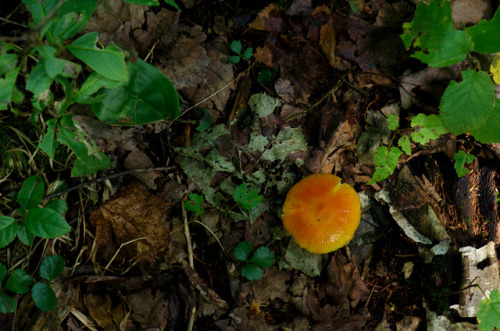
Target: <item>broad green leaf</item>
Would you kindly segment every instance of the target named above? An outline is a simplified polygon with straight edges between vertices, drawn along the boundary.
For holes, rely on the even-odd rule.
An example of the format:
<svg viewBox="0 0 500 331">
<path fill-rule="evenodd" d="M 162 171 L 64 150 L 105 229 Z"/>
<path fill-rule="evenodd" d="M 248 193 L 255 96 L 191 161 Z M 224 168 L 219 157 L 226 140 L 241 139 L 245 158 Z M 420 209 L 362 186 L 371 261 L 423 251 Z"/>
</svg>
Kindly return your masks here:
<svg viewBox="0 0 500 331">
<path fill-rule="evenodd" d="M 16 308 L 16 300 L 12 298 L 6 294 L 2 291 L 0 291 L 0 311 L 5 314 L 14 312 Z"/>
<path fill-rule="evenodd" d="M 54 256 L 49 256 L 45 258 L 42 262 L 40 266 L 39 273 L 42 278 L 48 280 L 49 282 L 53 280 L 63 272 L 65 265 L 65 261 L 61 256 L 57 255 L 52 255 Z"/>
<path fill-rule="evenodd" d="M 98 73 L 111 80 L 127 82 L 127 68 L 125 62 L 125 56 L 123 52 L 115 46 L 111 45 L 104 49 L 100 49 L 96 47 L 98 36 L 97 32 L 93 32 L 84 35 L 70 44 L 67 48 L 71 53 Z"/>
<path fill-rule="evenodd" d="M 43 59 L 33 67 L 28 77 L 26 84 L 26 89 L 33 92 L 35 98 L 39 98 L 41 94 L 48 91 L 53 81 L 48 75 L 46 71 L 45 61 Z"/>
<path fill-rule="evenodd" d="M 450 3 L 446 1 L 434 0 L 430 0 L 428 5 L 421 1 L 417 6 L 415 16 L 412 22 L 403 24 L 404 33 L 401 36 L 404 44 L 408 48 L 412 45 L 419 50 L 412 56 L 433 67 L 442 67 L 451 65 L 465 60 L 467 53 L 473 49 L 474 44 L 471 38 L 463 31 L 455 30 L 453 26 Z"/>
<path fill-rule="evenodd" d="M 7 216 L 0 216 L 0 248 L 3 248 L 9 245 L 15 238 L 17 234 L 18 230 L 18 226 L 17 222 L 14 218 Z"/>
<path fill-rule="evenodd" d="M 402 151 L 408 155 L 411 155 L 411 146 L 409 137 L 405 135 L 406 136 L 402 136 L 398 141 L 398 145 L 401 149 Z"/>
<path fill-rule="evenodd" d="M 55 54 L 57 50 L 53 47 L 48 45 L 43 45 L 37 49 L 38 53 L 42 57 L 45 68 L 46 73 L 50 79 L 54 79 L 57 75 L 61 74 L 65 67 L 65 61 L 56 57 Z"/>
<path fill-rule="evenodd" d="M 495 331 L 495 327 L 498 331 L 500 328 L 500 293 L 498 289 L 495 289 L 491 291 L 489 298 L 484 298 L 479 304 L 478 309 L 477 318 L 479 322 L 479 329 L 482 331 Z"/>
<path fill-rule="evenodd" d="M 411 133 L 412 140 L 417 143 L 425 145 L 431 140 L 437 139 L 442 135 L 448 133 L 448 130 L 444 127 L 440 117 L 437 115 L 426 115 L 421 113 L 411 119 L 411 127 L 417 129 Z"/>
<path fill-rule="evenodd" d="M 27 275 L 24 269 L 15 269 L 8 279 L 6 283 L 5 288 L 8 290 L 18 294 L 23 294 L 27 293 L 30 289 L 30 287 L 33 282 L 31 276 Z"/>
<path fill-rule="evenodd" d="M 386 118 L 388 128 L 392 131 L 395 131 L 399 126 L 399 118 L 397 117 L 393 114 L 388 114 Z"/>
<path fill-rule="evenodd" d="M 25 218 L 26 229 L 35 235 L 44 238 L 53 239 L 61 236 L 71 231 L 71 227 L 67 223 L 63 217 L 57 212 L 51 209 L 43 208 L 36 208 L 28 211 Z"/>
<path fill-rule="evenodd" d="M 51 159 L 55 159 L 55 152 L 58 145 L 58 143 L 56 139 L 56 134 L 55 129 L 57 121 L 54 117 L 46 122 L 47 127 L 47 131 L 43 138 L 38 145 L 38 147 L 46 153 Z"/>
<path fill-rule="evenodd" d="M 20 224 L 19 225 L 18 231 L 17 235 L 20 241 L 24 244 L 28 246 L 32 245 L 34 241 L 34 235 L 26 229 L 25 223 L 24 222 Z"/>
<path fill-rule="evenodd" d="M 197 216 L 201 215 L 204 211 L 202 206 L 203 202 L 203 196 L 196 194 L 192 193 L 194 194 L 189 194 L 189 200 L 184 203 L 186 210 L 195 212 Z"/>
<path fill-rule="evenodd" d="M 241 61 L 241 57 L 239 56 L 229 56 L 229 61 L 232 63 L 237 64 Z"/>
<path fill-rule="evenodd" d="M 268 247 L 263 246 L 259 248 L 258 248 L 252 257 L 249 261 L 249 263 L 252 263 L 257 265 L 263 268 L 267 268 L 271 267 L 275 258 L 275 256 L 274 252 L 270 251 Z"/>
<path fill-rule="evenodd" d="M 64 1 L 62 5 L 57 12 L 57 21 L 51 26 L 50 31 L 53 38 L 56 38 L 56 42 L 61 42 L 71 38 L 81 31 L 85 27 L 87 22 L 95 10 L 97 4 L 97 0 L 80 0 L 76 1 Z"/>
<path fill-rule="evenodd" d="M 480 53 L 496 53 L 500 51 L 500 40 L 498 37 L 498 33 L 500 30 L 500 10 L 497 10 L 494 16 L 490 21 L 482 20 L 476 25 L 470 27 L 466 29 L 467 34 L 469 35 L 474 43 L 474 51 Z"/>
<path fill-rule="evenodd" d="M 230 45 L 230 49 L 237 54 L 240 55 L 242 50 L 242 43 L 238 40 L 233 40 L 231 44 Z"/>
<path fill-rule="evenodd" d="M 173 85 L 167 77 L 153 66 L 139 59 L 136 63 L 129 63 L 129 81 L 125 84 L 113 90 L 107 90 L 107 98 L 102 102 L 93 104 L 92 107 L 95 114 L 103 122 L 111 124 L 130 124 L 135 125 L 148 123 L 169 118 L 176 118 L 179 114 L 179 101 L 177 93 Z"/>
<path fill-rule="evenodd" d="M 122 82 L 111 80 L 101 75 L 96 72 L 92 72 L 86 80 L 78 92 L 75 93 L 73 97 L 73 101 L 77 103 L 86 104 L 90 104 L 94 103 L 101 102 L 106 98 L 106 93 L 97 93 L 100 89 L 104 88 L 113 89 L 119 86 Z"/>
<path fill-rule="evenodd" d="M 240 261 L 247 261 L 249 255 L 252 249 L 252 245 L 247 241 L 243 241 L 238 244 L 238 246 L 234 249 L 233 254 L 236 259 Z"/>
<path fill-rule="evenodd" d="M 23 2 L 26 6 L 29 11 L 30 11 L 33 22 L 35 26 L 39 24 L 52 10 L 58 4 L 59 0 L 23 0 Z"/>
<path fill-rule="evenodd" d="M 495 101 L 495 88 L 491 79 L 488 74 L 482 71 L 476 72 L 469 70 L 462 72 L 463 79 L 462 82 L 451 81 L 443 95 L 439 106 L 440 110 L 440 117 L 445 127 L 454 134 L 457 135 L 478 129 L 488 121 L 492 115 L 493 108 Z"/>
<path fill-rule="evenodd" d="M 242 275 L 248 279 L 248 280 L 252 281 L 261 279 L 263 275 L 263 272 L 261 268 L 257 266 L 250 264 L 248 264 L 243 267 L 241 271 Z"/>
<path fill-rule="evenodd" d="M 253 95 L 248 99 L 248 104 L 254 113 L 259 117 L 264 117 L 269 115 L 273 112 L 275 108 L 280 106 L 281 102 L 277 99 L 272 97 L 265 93 L 258 93 Z"/>
<path fill-rule="evenodd" d="M 397 165 L 400 155 L 401 157 L 402 151 L 398 148 L 393 146 L 390 150 L 385 146 L 380 146 L 374 156 L 374 161 L 376 166 L 375 171 L 371 180 L 366 184 L 370 185 L 377 182 L 387 178 L 393 173 Z"/>
<path fill-rule="evenodd" d="M 0 287 L 4 287 L 2 285 L 5 278 L 7 274 L 7 270 L 4 264 L 0 262 Z"/>
<path fill-rule="evenodd" d="M 483 125 L 474 130 L 471 130 L 471 134 L 473 135 L 475 139 L 482 143 L 500 143 L 500 99 L 496 99 L 495 104 L 490 115 Z"/>
<path fill-rule="evenodd" d="M 17 198 L 19 204 L 22 208 L 29 209 L 37 207 L 40 203 L 42 201 L 45 190 L 45 184 L 41 176 L 31 176 L 23 182 L 23 185 L 18 193 Z"/>
<path fill-rule="evenodd" d="M 37 283 L 33 285 L 31 292 L 32 292 L 32 298 L 38 308 L 46 312 L 52 310 L 56 307 L 57 303 L 57 298 L 54 292 L 48 284 L 41 283 Z"/>
<path fill-rule="evenodd" d="M 165 0 L 165 3 L 177 9 L 177 10 L 181 10 L 180 9 L 176 2 L 174 1 L 176 0 Z"/>
<path fill-rule="evenodd" d="M 62 215 L 63 215 L 67 212 L 68 208 L 66 201 L 61 199 L 53 199 L 55 200 L 51 200 L 46 206 L 46 207 L 55 211 Z"/>
<path fill-rule="evenodd" d="M 469 172 L 469 171 L 470 170 L 465 168 L 465 164 L 473 162 L 475 158 L 474 155 L 464 152 L 466 151 L 460 150 L 454 156 L 455 164 L 454 162 L 454 167 L 457 173 L 458 177 L 461 177 L 465 175 Z"/>
<path fill-rule="evenodd" d="M 7 109 L 7 105 L 11 102 L 12 97 L 15 90 L 15 84 L 20 67 L 17 67 L 17 61 L 18 59 L 16 54 L 7 53 L 7 47 L 3 46 L 3 48 L 0 54 L 0 110 L 4 110 Z"/>
</svg>

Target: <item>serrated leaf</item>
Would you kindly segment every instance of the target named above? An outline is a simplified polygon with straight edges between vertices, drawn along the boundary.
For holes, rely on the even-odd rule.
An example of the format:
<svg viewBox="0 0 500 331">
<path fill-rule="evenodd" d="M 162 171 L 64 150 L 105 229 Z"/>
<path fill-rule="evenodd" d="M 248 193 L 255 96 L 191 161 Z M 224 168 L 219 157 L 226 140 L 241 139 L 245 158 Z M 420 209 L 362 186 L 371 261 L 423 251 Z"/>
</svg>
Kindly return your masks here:
<svg viewBox="0 0 500 331">
<path fill-rule="evenodd" d="M 301 127 L 293 128 L 287 127 L 280 131 L 273 144 L 271 148 L 265 151 L 261 158 L 267 161 L 273 162 L 277 160 L 283 160 L 290 154 L 299 151 L 307 151 L 307 144 Z"/>
<path fill-rule="evenodd" d="M 253 53 L 253 48 L 249 48 L 251 47 L 248 48 L 243 52 L 242 57 L 246 59 L 250 59 L 252 57 Z"/>
<path fill-rule="evenodd" d="M 431 140 L 437 139 L 443 134 L 445 134 L 449 131 L 444 127 L 440 117 L 436 115 L 426 115 L 422 113 L 412 118 L 411 126 L 417 130 L 411 134 L 412 140 L 417 143 L 425 145 Z"/>
<path fill-rule="evenodd" d="M 15 269 L 8 279 L 6 283 L 5 288 L 8 290 L 18 294 L 23 294 L 27 293 L 30 289 L 30 287 L 33 282 L 31 276 L 27 275 L 24 269 Z"/>
<path fill-rule="evenodd" d="M 388 127 L 391 131 L 395 131 L 399 126 L 399 118 L 397 117 L 393 114 L 388 114 L 386 118 L 387 123 Z"/>
<path fill-rule="evenodd" d="M 235 64 L 237 64 L 241 61 L 241 57 L 239 56 L 229 56 L 229 61 Z"/>
<path fill-rule="evenodd" d="M 482 331 L 494 331 L 495 328 L 500 329 L 500 293 L 498 289 L 495 289 L 491 291 L 489 298 L 484 298 L 480 303 L 478 307 L 479 309 L 477 314 L 477 318 L 479 322 L 479 329 Z"/>
<path fill-rule="evenodd" d="M 371 180 L 366 184 L 370 185 L 377 182 L 387 178 L 393 173 L 398 163 L 399 158 L 403 152 L 398 148 L 393 146 L 390 150 L 385 146 L 380 146 L 374 156 L 374 161 L 376 166 L 375 171 Z"/>
<path fill-rule="evenodd" d="M 32 288 L 31 293 L 32 291 L 32 298 L 38 308 L 46 312 L 52 310 L 56 307 L 57 303 L 57 298 L 54 292 L 48 284 L 40 283 L 36 283 Z"/>
<path fill-rule="evenodd" d="M 127 83 L 113 90 L 106 90 L 106 98 L 101 102 L 92 104 L 92 108 L 97 117 L 102 121 L 109 124 L 113 124 L 136 125 L 149 123 L 167 118 L 174 119 L 179 115 L 179 98 L 174 86 L 168 78 L 161 72 L 151 65 L 139 59 L 136 63 L 129 63 L 129 79 Z"/>
<path fill-rule="evenodd" d="M 25 221 L 26 227 L 31 233 L 42 238 L 54 239 L 63 235 L 71 231 L 71 227 L 67 223 L 63 217 L 57 212 L 53 210 L 44 208 L 37 208 L 33 209 L 30 209 L 26 215 Z"/>
<path fill-rule="evenodd" d="M 411 145 L 410 140 L 408 136 L 402 136 L 398 141 L 398 145 L 401 149 L 402 151 L 408 155 L 411 155 Z"/>
<path fill-rule="evenodd" d="M 465 164 L 473 162 L 475 158 L 474 155 L 464 152 L 466 151 L 460 150 L 454 156 L 454 158 L 455 162 L 454 167 L 457 173 L 458 177 L 461 177 L 467 174 L 470 170 L 465 168 Z"/>
<path fill-rule="evenodd" d="M 471 134 L 473 135 L 475 139 L 482 143 L 500 143 L 500 100 L 496 98 L 495 104 L 491 113 L 487 121 L 481 126 L 474 130 L 471 130 Z"/>
<path fill-rule="evenodd" d="M 255 264 L 263 268 L 267 268 L 272 266 L 275 256 L 274 252 L 270 251 L 268 247 L 263 246 L 258 248 L 252 257 L 252 258 L 247 262 Z"/>
<path fill-rule="evenodd" d="M 249 192 L 246 183 L 243 183 L 236 187 L 235 191 L 232 196 L 235 202 L 241 205 L 241 207 L 249 211 L 258 206 L 263 197 L 262 195 L 258 195 L 258 190 L 250 190 Z"/>
<path fill-rule="evenodd" d="M 233 254 L 233 255 L 237 260 L 242 261 L 247 261 L 249 255 L 252 249 L 252 245 L 247 241 L 243 241 L 238 244 L 238 246 L 234 249 Z"/>
<path fill-rule="evenodd" d="M 465 31 L 454 30 L 451 12 L 451 7 L 449 2 L 437 0 L 431 0 L 428 5 L 421 1 L 417 6 L 415 16 L 412 22 L 403 24 L 404 33 L 401 37 L 407 49 L 412 45 L 419 49 L 415 54 L 411 55 L 432 67 L 442 67 L 451 65 L 465 60 L 467 53 L 473 49 L 474 44 L 472 40 Z"/>
<path fill-rule="evenodd" d="M 254 94 L 248 99 L 248 104 L 254 113 L 259 117 L 265 117 L 269 115 L 273 112 L 275 108 L 280 106 L 281 102 L 277 99 L 270 96 L 263 92 L 261 93 Z"/>
<path fill-rule="evenodd" d="M 84 35 L 76 40 L 66 47 L 73 55 L 82 61 L 98 73 L 111 80 L 120 81 L 124 82 L 128 80 L 127 69 L 125 62 L 125 56 L 123 52 L 115 46 L 111 45 L 104 49 L 100 49 L 96 47 L 98 36 L 97 32 L 93 32 Z"/>
<path fill-rule="evenodd" d="M 237 54 L 240 55 L 242 50 L 242 43 L 238 40 L 233 40 L 231 44 L 230 45 L 230 49 Z"/>
<path fill-rule="evenodd" d="M 469 70 L 462 72 L 463 79 L 462 82 L 451 81 L 443 95 L 439 106 L 440 112 L 440 117 L 445 127 L 454 134 L 457 135 L 480 128 L 491 117 L 495 100 L 495 90 L 494 85 L 487 73 L 481 71 L 477 72 Z"/>
<path fill-rule="evenodd" d="M 0 216 L 0 248 L 3 248 L 9 245 L 15 238 L 18 232 L 18 226 L 17 222 L 14 218 L 7 216 Z"/>
<path fill-rule="evenodd" d="M 5 314 L 14 312 L 17 304 L 15 300 L 6 294 L 4 292 L 0 291 L 0 311 Z"/>
<path fill-rule="evenodd" d="M 474 43 L 474 51 L 480 53 L 496 53 L 500 51 L 500 40 L 497 36 L 500 29 L 500 11 L 498 8 L 494 16 L 490 21 L 482 20 L 476 25 L 470 27 L 466 29 L 467 34 L 469 35 Z"/>
<path fill-rule="evenodd" d="M 252 281 L 261 279 L 263 275 L 263 272 L 261 268 L 257 266 L 250 264 L 248 264 L 243 267 L 241 271 L 242 275 L 248 279 L 248 280 Z"/>
<path fill-rule="evenodd" d="M 45 184 L 41 176 L 31 176 L 23 182 L 23 185 L 18 193 L 17 198 L 19 204 L 22 208 L 29 209 L 34 208 L 38 206 L 42 200 L 44 194 L 45 188 Z"/>
<path fill-rule="evenodd" d="M 39 273 L 42 278 L 47 280 L 50 282 L 63 272 L 65 265 L 65 261 L 61 256 L 57 255 L 52 255 L 54 256 L 49 256 L 45 258 L 42 262 L 40 266 Z"/>
<path fill-rule="evenodd" d="M 203 213 L 203 206 L 202 208 L 203 200 L 203 196 L 193 193 L 194 194 L 189 194 L 189 200 L 184 203 L 186 210 L 195 212 L 197 217 Z"/>
</svg>

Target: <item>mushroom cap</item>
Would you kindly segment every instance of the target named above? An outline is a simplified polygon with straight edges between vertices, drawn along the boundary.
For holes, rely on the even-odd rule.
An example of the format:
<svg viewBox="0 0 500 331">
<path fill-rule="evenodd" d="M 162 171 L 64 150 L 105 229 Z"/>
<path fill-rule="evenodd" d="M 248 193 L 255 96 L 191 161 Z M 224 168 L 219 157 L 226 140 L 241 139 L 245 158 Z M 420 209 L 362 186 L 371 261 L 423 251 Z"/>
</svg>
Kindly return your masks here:
<svg viewBox="0 0 500 331">
<path fill-rule="evenodd" d="M 288 193 L 284 204 L 282 218 L 284 226 L 293 237 L 299 246 L 313 253 L 322 254 L 334 251 L 346 245 L 352 238 L 360 222 L 361 209 L 359 196 L 351 186 L 345 183 L 341 184 L 341 178 L 331 174 L 313 174 L 303 179 L 293 186 Z"/>
</svg>

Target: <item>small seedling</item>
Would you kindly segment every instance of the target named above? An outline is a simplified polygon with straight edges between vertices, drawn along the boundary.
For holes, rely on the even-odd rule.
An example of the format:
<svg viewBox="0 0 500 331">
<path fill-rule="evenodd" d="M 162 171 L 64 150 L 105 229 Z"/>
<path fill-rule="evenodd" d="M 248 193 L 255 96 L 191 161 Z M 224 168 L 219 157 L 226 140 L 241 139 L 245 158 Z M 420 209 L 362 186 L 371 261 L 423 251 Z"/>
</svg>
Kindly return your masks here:
<svg viewBox="0 0 500 331">
<path fill-rule="evenodd" d="M 454 167 L 457 173 L 458 177 L 461 177 L 467 174 L 470 170 L 466 168 L 465 169 L 465 164 L 473 162 L 475 158 L 474 155 L 464 152 L 466 151 L 460 150 L 455 154 L 454 158 L 455 162 Z"/>
<path fill-rule="evenodd" d="M 275 254 L 266 247 L 264 245 L 256 250 L 251 259 L 248 258 L 252 249 L 252 245 L 247 241 L 243 241 L 234 249 L 233 253 L 234 257 L 238 260 L 246 263 L 241 272 L 244 277 L 251 281 L 261 279 L 263 274 L 262 268 L 267 268 L 271 267 L 275 258 Z"/>
<path fill-rule="evenodd" d="M 196 213 L 196 216 L 200 216 L 203 212 L 204 210 L 202 205 L 204 200 L 203 196 L 193 193 L 194 194 L 189 194 L 189 200 L 185 202 L 184 207 L 185 205 L 186 210 L 191 211 Z"/>
<path fill-rule="evenodd" d="M 396 147 L 389 148 L 385 146 L 380 146 L 374 156 L 374 160 L 376 167 L 375 173 L 373 175 L 371 180 L 366 184 L 370 185 L 377 182 L 382 180 L 390 176 L 394 171 L 397 165 L 399 157 L 402 155 L 402 151 Z"/>
<path fill-rule="evenodd" d="M 242 44 L 239 40 L 234 40 L 230 45 L 230 49 L 235 53 L 238 55 L 233 55 L 229 57 L 229 59 L 232 63 L 236 64 L 240 62 L 241 58 L 248 60 L 252 57 L 253 53 L 253 48 L 250 47 L 245 49 L 245 50 L 242 54 Z"/>
<path fill-rule="evenodd" d="M 498 289 L 494 289 L 490 294 L 489 298 L 485 297 L 480 303 L 478 307 L 479 309 L 477 314 L 477 318 L 479 323 L 479 329 L 482 331 L 492 331 L 496 329 L 500 331 L 500 294 Z"/>
<path fill-rule="evenodd" d="M 0 263 L 0 311 L 5 314 L 14 312 L 17 305 L 16 300 L 5 292 L 8 291 L 18 294 L 24 294 L 28 292 L 33 281 L 31 277 L 25 273 L 24 269 L 18 269 L 14 270 L 8 279 L 4 286 L 3 283 L 4 280 L 7 275 L 7 270 L 4 264 Z"/>
<path fill-rule="evenodd" d="M 235 202 L 236 202 L 243 208 L 250 212 L 254 208 L 258 206 L 263 197 L 262 195 L 258 195 L 258 190 L 250 190 L 249 192 L 246 183 L 243 183 L 236 187 L 235 191 L 232 196 Z"/>
<path fill-rule="evenodd" d="M 53 255 L 45 258 L 42 262 L 40 266 L 39 273 L 41 277 L 49 282 L 49 283 L 39 282 L 33 285 L 31 292 L 32 292 L 32 297 L 37 307 L 44 311 L 49 311 L 55 308 L 57 303 L 57 299 L 56 295 L 49 284 L 53 280 L 63 272 L 65 266 L 65 262 L 61 256 L 57 255 Z"/>
</svg>

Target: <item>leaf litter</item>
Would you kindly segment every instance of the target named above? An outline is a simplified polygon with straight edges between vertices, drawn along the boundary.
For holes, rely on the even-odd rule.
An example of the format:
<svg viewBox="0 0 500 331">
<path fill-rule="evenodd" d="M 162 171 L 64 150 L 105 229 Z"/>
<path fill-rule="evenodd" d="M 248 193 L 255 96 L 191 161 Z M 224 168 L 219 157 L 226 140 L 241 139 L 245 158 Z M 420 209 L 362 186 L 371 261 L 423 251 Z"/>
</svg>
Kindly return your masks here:
<svg viewBox="0 0 500 331">
<path fill-rule="evenodd" d="M 182 122 L 150 125 L 138 128 L 103 127 L 84 110 L 76 110 L 79 122 L 105 153 L 112 156 L 115 170 L 176 165 L 176 172 L 152 172 L 119 181 L 108 181 L 112 198 L 86 211 L 85 229 L 81 233 L 80 254 L 67 256 L 75 262 L 70 275 L 64 275 L 57 311 L 62 317 L 50 324 L 21 304 L 16 324 L 23 327 L 22 317 L 33 314 L 32 324 L 42 328 L 125 330 L 140 329 L 183 329 L 193 318 L 196 328 L 245 329 L 368 329 L 393 327 L 409 329 L 459 321 L 456 317 L 444 314 L 455 300 L 451 295 L 439 297 L 433 294 L 460 289 L 453 283 L 462 276 L 448 267 L 464 242 L 479 247 L 484 243 L 480 223 L 484 218 L 479 202 L 472 202 L 465 211 L 452 204 L 460 194 L 450 194 L 449 164 L 443 161 L 446 147 L 437 147 L 399 164 L 395 176 L 379 184 L 366 185 L 373 172 L 373 144 L 390 142 L 392 133 L 383 124 L 388 115 L 398 116 L 402 126 L 415 106 L 430 110 L 435 106 L 434 84 L 457 77 L 457 71 L 427 69 L 415 72 L 396 31 L 413 13 L 408 1 L 358 1 L 360 12 L 352 13 L 347 2 L 336 9 L 331 2 L 314 7 L 310 0 L 298 0 L 286 8 L 276 4 L 263 4 L 251 15 L 239 12 L 233 15 L 224 4 L 211 4 L 213 11 L 223 11 L 208 24 L 199 20 L 200 10 L 183 0 L 185 11 L 137 6 L 114 0 L 101 1 L 85 31 L 96 31 L 105 45 L 114 43 L 126 48 L 132 58 L 147 59 L 169 77 L 184 100 L 184 110 L 194 106 L 204 108 L 215 124 L 204 131 L 196 133 L 197 118 L 189 111 Z M 367 196 L 361 226 L 348 248 L 324 256 L 312 255 L 298 247 L 282 229 L 279 214 L 286 192 L 302 175 L 334 172 Z M 263 278 L 250 282 L 241 278 L 241 263 L 229 256 L 244 239 L 254 247 L 267 247 L 277 255 L 272 267 L 263 269 Z M 478 276 L 492 281 L 480 284 L 488 290 L 498 286 L 498 279 L 488 274 L 496 264 L 494 251 L 488 250 L 488 265 L 483 267 L 484 254 L 471 249 L 460 249 L 465 269 L 480 272 L 466 274 L 460 288 L 470 286 Z M 229 61 L 230 45 L 237 38 L 243 49 L 255 48 L 254 59 L 234 65 Z M 247 208 L 231 195 L 243 182 L 252 199 L 259 195 L 265 196 L 257 208 Z M 202 215 L 182 214 L 182 204 L 194 192 L 204 195 Z M 456 190 L 461 192 L 479 187 L 482 168 L 476 168 Z M 464 296 L 454 308 L 463 316 L 483 297 L 473 290 L 473 305 Z M 273 84 L 258 83 L 253 74 L 264 68 L 276 69 Z M 376 193 L 391 192 L 391 199 L 370 199 Z M 230 22 L 243 19 L 248 23 L 241 31 Z M 395 215 L 403 219 L 408 228 L 400 229 Z M 478 264 L 466 262 L 466 256 L 478 257 Z M 464 214 L 472 225 L 463 229 Z"/>
</svg>

